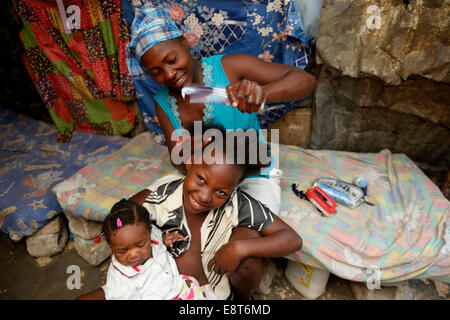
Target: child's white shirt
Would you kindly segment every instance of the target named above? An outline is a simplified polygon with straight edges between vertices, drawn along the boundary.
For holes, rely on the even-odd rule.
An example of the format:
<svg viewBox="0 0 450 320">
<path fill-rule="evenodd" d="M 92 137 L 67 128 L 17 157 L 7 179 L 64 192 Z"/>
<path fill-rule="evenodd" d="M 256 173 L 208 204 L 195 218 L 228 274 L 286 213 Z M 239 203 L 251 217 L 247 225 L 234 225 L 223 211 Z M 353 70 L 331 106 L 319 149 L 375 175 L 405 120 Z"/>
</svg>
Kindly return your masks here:
<svg viewBox="0 0 450 320">
<path fill-rule="evenodd" d="M 183 281 L 178 271 L 177 266 L 173 257 L 167 250 L 163 242 L 161 231 L 156 227 L 152 225 L 151 234 L 151 239 L 157 241 L 158 244 L 152 243 L 152 258 L 148 259 L 144 264 L 136 267 L 141 271 L 137 271 L 129 266 L 125 266 L 118 262 L 114 255 L 112 255 L 112 260 L 108 270 L 106 284 L 101 288 L 103 289 L 107 300 L 167 300 L 175 298 L 180 292 L 183 285 Z"/>
</svg>

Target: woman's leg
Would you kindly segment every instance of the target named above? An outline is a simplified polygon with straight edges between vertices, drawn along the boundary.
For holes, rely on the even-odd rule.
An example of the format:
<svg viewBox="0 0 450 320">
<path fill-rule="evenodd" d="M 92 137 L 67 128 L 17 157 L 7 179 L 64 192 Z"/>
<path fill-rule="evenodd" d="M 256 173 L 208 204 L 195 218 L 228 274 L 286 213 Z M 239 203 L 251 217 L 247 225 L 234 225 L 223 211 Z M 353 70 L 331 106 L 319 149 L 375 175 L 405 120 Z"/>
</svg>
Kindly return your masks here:
<svg viewBox="0 0 450 320">
<path fill-rule="evenodd" d="M 241 263 L 234 273 L 233 272 L 229 278 L 234 295 L 236 300 L 249 300 L 258 287 L 263 275 L 262 258 L 248 258 L 241 262 Z M 247 227 L 237 227 L 233 229 L 229 242 L 232 242 L 238 240 L 251 239 L 261 237 L 258 231 L 252 229 Z"/>
</svg>

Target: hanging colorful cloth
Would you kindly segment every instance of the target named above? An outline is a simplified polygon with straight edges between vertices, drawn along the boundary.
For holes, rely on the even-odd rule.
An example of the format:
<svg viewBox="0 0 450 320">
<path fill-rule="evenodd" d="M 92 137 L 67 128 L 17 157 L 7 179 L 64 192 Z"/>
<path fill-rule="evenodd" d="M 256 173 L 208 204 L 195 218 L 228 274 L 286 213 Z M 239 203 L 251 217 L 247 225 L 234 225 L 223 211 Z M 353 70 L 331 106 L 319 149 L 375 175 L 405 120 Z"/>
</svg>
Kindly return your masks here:
<svg viewBox="0 0 450 320">
<path fill-rule="evenodd" d="M 64 26 L 67 17 L 61 17 L 57 4 L 40 0 L 14 0 L 15 8 L 24 25 L 20 33 L 25 52 L 23 56 L 24 63 L 54 122 L 61 134 L 59 140 L 68 141 L 75 130 L 91 133 L 110 135 L 124 135 L 134 128 L 135 115 L 128 107 L 126 102 L 135 98 L 133 81 L 128 71 L 125 58 L 125 48 L 130 39 L 129 27 L 123 19 L 120 0 L 82 0 L 63 1 L 70 21 L 78 21 L 77 29 L 73 29 L 66 33 Z"/>
</svg>

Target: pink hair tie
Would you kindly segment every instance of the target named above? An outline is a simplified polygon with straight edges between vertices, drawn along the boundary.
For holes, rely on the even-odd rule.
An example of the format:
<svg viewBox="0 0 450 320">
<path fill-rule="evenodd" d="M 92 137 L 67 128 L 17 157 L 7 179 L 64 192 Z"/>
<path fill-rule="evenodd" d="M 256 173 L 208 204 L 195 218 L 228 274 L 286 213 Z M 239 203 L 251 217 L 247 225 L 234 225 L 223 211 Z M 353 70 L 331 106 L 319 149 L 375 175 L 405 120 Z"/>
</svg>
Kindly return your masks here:
<svg viewBox="0 0 450 320">
<path fill-rule="evenodd" d="M 121 221 L 120 218 L 117 218 L 116 223 L 117 227 L 120 228 L 123 226 Z"/>
</svg>

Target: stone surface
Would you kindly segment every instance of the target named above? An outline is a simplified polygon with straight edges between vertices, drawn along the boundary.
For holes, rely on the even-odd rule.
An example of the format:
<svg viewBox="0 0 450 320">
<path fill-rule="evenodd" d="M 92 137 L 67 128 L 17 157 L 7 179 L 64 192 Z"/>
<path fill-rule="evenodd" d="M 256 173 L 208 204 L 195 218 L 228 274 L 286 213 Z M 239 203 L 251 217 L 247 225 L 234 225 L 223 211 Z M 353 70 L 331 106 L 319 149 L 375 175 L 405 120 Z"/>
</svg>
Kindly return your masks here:
<svg viewBox="0 0 450 320">
<path fill-rule="evenodd" d="M 272 259 L 266 258 L 264 259 L 263 260 L 263 277 L 260 284 L 256 291 L 256 293 L 268 295 L 266 294 L 270 294 L 271 290 L 272 283 L 277 271 L 277 268 L 275 264 Z"/>
<path fill-rule="evenodd" d="M 61 254 L 48 258 L 35 259 L 27 253 L 25 241 L 16 243 L 5 241 L 9 238 L 5 233 L 0 233 L 0 269 L 2 273 L 0 280 L 0 300 L 25 299 L 39 300 L 46 299 L 69 300 L 96 289 L 105 284 L 107 272 L 110 262 L 109 258 L 97 266 L 93 266 L 86 262 L 74 249 L 74 239 L 70 240 Z M 284 272 L 288 259 L 280 258 L 273 259 L 277 268 L 271 287 L 270 294 L 257 294 L 253 297 L 257 300 L 305 300 L 304 296 L 297 292 L 285 277 Z M 353 300 L 354 296 L 350 286 L 350 281 L 336 277 L 331 273 L 325 293 L 317 300 Z M 69 289 L 66 282 L 72 274 L 67 273 L 68 266 L 79 266 L 81 273 L 81 287 L 77 289 Z M 435 292 L 432 280 L 427 285 L 418 279 L 416 290 L 424 290 L 424 294 L 429 294 L 428 299 L 443 299 Z M 46 261 L 39 264 L 39 260 Z"/>
<path fill-rule="evenodd" d="M 449 73 L 450 63 L 450 31 L 449 20 L 450 8 L 448 0 L 410 0 L 407 5 L 401 0 L 384 1 L 362 0 L 358 1 L 348 0 L 324 0 L 320 20 L 317 42 L 317 61 L 342 71 L 346 75 L 356 78 L 364 74 L 376 76 L 389 84 L 399 84 L 413 75 L 417 75 L 437 81 L 448 82 L 450 78 Z"/>
<path fill-rule="evenodd" d="M 34 257 L 49 257 L 57 254 L 63 251 L 68 239 L 68 232 L 64 224 L 61 216 L 59 215 L 51 220 L 45 225 L 39 229 L 36 233 L 26 238 L 26 242 L 27 250 L 30 255 Z"/>
<path fill-rule="evenodd" d="M 450 169 L 444 176 L 443 182 L 441 184 L 441 189 L 445 197 L 450 200 Z"/>
<path fill-rule="evenodd" d="M 450 284 L 443 281 L 439 280 L 432 279 L 431 281 L 433 284 L 435 288 L 438 295 L 443 298 L 450 299 Z"/>
<path fill-rule="evenodd" d="M 265 294 L 258 292 L 254 295 L 255 300 L 309 300 L 298 292 L 290 283 L 284 275 L 287 264 L 287 259 L 283 258 L 277 258 L 272 260 L 275 262 L 276 270 L 275 275 L 271 284 L 269 293 Z M 325 293 L 316 300 L 350 300 L 354 299 L 352 291 L 350 287 L 349 281 L 330 274 Z"/>
<path fill-rule="evenodd" d="M 318 84 L 314 97 L 314 110 L 311 140 L 311 149 L 326 149 L 359 152 L 378 152 L 383 149 L 389 149 L 394 153 L 404 153 L 420 164 L 423 169 L 432 168 L 439 171 L 447 171 L 450 166 L 450 144 L 442 143 L 450 140 L 450 127 L 448 102 L 450 98 L 449 85 L 425 79 L 408 80 L 397 86 L 390 86 L 375 78 L 363 78 L 355 79 L 343 75 L 337 70 L 330 67 L 323 67 L 318 78 Z"/>
<path fill-rule="evenodd" d="M 69 224 L 69 229 L 72 234 L 88 240 L 97 237 L 101 233 L 102 227 L 102 223 L 88 220 L 66 212 L 64 213 L 68 220 Z"/>
<path fill-rule="evenodd" d="M 383 284 L 380 289 L 376 289 L 370 290 L 365 283 L 354 282 L 350 282 L 350 285 L 356 300 L 439 300 L 444 299 L 438 295 L 435 288 L 431 282 L 427 280 L 415 280 L 411 280 L 395 283 L 387 284 Z"/>
<path fill-rule="evenodd" d="M 278 120 L 271 125 L 268 129 L 268 133 L 270 133 L 270 130 L 279 130 L 279 143 L 289 145 L 293 145 L 298 146 L 304 148 L 308 148 L 310 144 L 311 134 L 311 119 L 312 115 L 311 108 L 295 108 Z M 270 135 L 269 138 L 270 141 Z"/>
<path fill-rule="evenodd" d="M 38 236 L 48 234 L 52 234 L 61 232 L 64 227 L 64 224 L 63 219 L 61 215 L 57 215 L 46 223 L 46 224 L 37 230 L 32 236 Z"/>
<path fill-rule="evenodd" d="M 391 300 L 395 298 L 396 287 L 383 287 L 380 289 L 374 289 L 372 290 L 368 289 L 365 283 L 353 282 L 353 281 L 349 283 L 353 293 L 356 300 Z"/>
<path fill-rule="evenodd" d="M 102 237 L 100 242 L 95 243 L 91 240 L 87 240 L 78 236 L 74 236 L 74 246 L 78 254 L 87 262 L 93 266 L 97 266 L 107 259 L 111 254 L 111 250 L 109 245 L 104 237 Z"/>
</svg>

